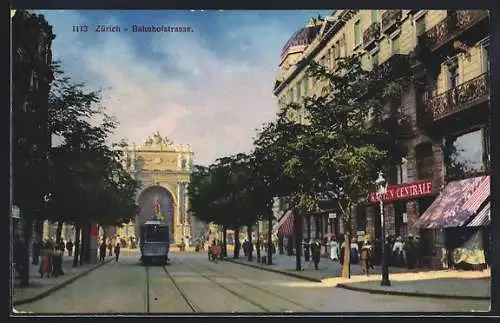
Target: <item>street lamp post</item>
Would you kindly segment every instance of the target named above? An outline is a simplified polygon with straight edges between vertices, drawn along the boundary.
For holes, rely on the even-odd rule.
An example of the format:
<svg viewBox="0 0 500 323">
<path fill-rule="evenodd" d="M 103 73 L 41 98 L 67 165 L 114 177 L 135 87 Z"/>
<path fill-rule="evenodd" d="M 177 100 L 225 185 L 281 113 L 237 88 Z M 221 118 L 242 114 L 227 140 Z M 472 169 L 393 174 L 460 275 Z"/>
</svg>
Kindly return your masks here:
<svg viewBox="0 0 500 323">
<path fill-rule="evenodd" d="M 387 255 L 388 257 L 387 250 L 387 242 L 385 236 L 386 232 L 385 227 L 384 215 L 383 204 L 383 198 L 387 191 L 387 183 L 383 176 L 381 170 L 378 174 L 378 177 L 375 183 L 377 187 L 377 197 L 379 201 L 380 211 L 381 226 L 382 234 L 381 233 L 382 239 L 382 277 L 381 286 L 390 286 L 388 262 Z"/>
</svg>

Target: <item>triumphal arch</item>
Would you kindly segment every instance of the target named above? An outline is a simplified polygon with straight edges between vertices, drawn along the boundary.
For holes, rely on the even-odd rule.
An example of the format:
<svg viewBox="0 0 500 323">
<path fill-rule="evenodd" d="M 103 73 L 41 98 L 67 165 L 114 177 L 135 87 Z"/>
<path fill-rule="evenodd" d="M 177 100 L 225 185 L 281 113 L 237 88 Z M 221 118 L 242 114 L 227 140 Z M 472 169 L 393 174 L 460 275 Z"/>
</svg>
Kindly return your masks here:
<svg viewBox="0 0 500 323">
<path fill-rule="evenodd" d="M 139 226 L 147 220 L 159 218 L 166 220 L 170 225 L 172 243 L 180 243 L 182 238 L 187 236 L 194 237 L 198 234 L 196 228 L 197 221 L 188 214 L 188 202 L 187 191 L 190 180 L 190 174 L 193 164 L 193 153 L 189 145 L 177 145 L 156 132 L 141 144 L 124 147 L 124 162 L 126 167 L 141 184 L 140 188 L 137 193 L 137 200 L 140 210 L 133 225 L 136 237 L 139 237 Z"/>
</svg>

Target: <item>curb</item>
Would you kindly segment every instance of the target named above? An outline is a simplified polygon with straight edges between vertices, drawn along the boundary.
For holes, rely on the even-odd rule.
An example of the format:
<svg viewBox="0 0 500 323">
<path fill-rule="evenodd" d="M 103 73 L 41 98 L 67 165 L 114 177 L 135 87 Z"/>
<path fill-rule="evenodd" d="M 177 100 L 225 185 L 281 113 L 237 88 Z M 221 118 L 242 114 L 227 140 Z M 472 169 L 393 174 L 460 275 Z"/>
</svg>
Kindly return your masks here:
<svg viewBox="0 0 500 323">
<path fill-rule="evenodd" d="M 439 294 L 427 293 L 408 292 L 400 291 L 391 291 L 371 289 L 353 286 L 349 286 L 349 284 L 340 283 L 336 285 L 336 287 L 344 289 L 373 294 L 392 295 L 415 297 L 446 299 L 474 300 L 489 300 L 492 298 L 485 296 L 476 296 L 454 295 Z"/>
<path fill-rule="evenodd" d="M 17 306 L 26 304 L 34 302 L 42 299 L 72 283 L 78 279 L 87 275 L 98 268 L 114 260 L 114 258 L 111 258 L 92 267 L 56 285 L 32 297 L 12 302 L 12 306 Z"/>
<path fill-rule="evenodd" d="M 252 264 L 244 263 L 230 259 L 224 259 L 224 261 L 226 261 L 240 265 L 254 268 L 263 270 L 280 274 L 293 277 L 304 280 L 319 283 L 323 282 L 322 281 L 322 280 L 318 278 L 314 278 L 301 275 L 290 272 L 287 272 L 280 270 Z"/>
</svg>

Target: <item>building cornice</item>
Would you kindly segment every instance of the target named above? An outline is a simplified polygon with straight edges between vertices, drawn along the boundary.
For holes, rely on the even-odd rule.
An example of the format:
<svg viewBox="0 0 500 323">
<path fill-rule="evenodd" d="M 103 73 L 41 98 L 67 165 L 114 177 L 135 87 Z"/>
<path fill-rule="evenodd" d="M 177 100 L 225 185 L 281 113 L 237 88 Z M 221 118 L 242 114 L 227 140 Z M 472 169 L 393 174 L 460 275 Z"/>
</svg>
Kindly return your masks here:
<svg viewBox="0 0 500 323">
<path fill-rule="evenodd" d="M 303 70 L 308 66 L 310 61 L 323 49 L 333 36 L 337 34 L 349 19 L 351 19 L 353 15 L 360 10 L 345 10 L 339 14 L 339 18 L 332 27 L 328 30 L 324 36 L 318 35 L 319 41 L 315 46 L 313 42 L 307 49 L 304 56 L 296 65 L 292 72 L 283 80 L 281 82 L 278 87 L 273 90 L 273 94 L 276 96 Z"/>
</svg>

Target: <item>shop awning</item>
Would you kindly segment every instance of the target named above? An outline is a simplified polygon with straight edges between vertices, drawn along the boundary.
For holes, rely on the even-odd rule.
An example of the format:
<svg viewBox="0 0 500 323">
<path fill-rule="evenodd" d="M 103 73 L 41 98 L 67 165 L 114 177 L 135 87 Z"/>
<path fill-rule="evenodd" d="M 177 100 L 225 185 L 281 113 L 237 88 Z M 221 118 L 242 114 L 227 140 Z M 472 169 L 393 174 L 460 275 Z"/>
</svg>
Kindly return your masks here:
<svg viewBox="0 0 500 323">
<path fill-rule="evenodd" d="M 467 227 L 472 227 L 487 226 L 490 224 L 491 218 L 490 206 L 490 202 L 488 202 L 481 210 L 473 220 L 468 224 L 467 223 Z"/>
<path fill-rule="evenodd" d="M 280 220 L 278 224 L 278 228 L 277 233 L 278 236 L 288 236 L 293 234 L 293 221 L 294 219 L 292 211 L 288 211 Z"/>
<path fill-rule="evenodd" d="M 486 176 L 479 186 L 470 197 L 464 204 L 461 211 L 462 212 L 469 214 L 469 217 L 477 213 L 486 200 L 490 195 L 490 176 Z"/>
<path fill-rule="evenodd" d="M 462 226 L 474 213 L 471 213 L 475 206 L 475 203 L 469 201 L 472 197 L 474 201 L 480 199 L 485 186 L 484 182 L 488 181 L 489 188 L 489 176 L 480 176 L 452 182 L 448 183 L 442 192 L 426 211 L 421 216 L 415 224 L 416 227 L 431 229 L 435 228 L 458 227 Z M 489 191 L 488 193 L 480 204 L 489 196 Z M 476 191 L 481 188 L 481 193 Z"/>
</svg>

